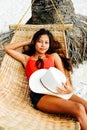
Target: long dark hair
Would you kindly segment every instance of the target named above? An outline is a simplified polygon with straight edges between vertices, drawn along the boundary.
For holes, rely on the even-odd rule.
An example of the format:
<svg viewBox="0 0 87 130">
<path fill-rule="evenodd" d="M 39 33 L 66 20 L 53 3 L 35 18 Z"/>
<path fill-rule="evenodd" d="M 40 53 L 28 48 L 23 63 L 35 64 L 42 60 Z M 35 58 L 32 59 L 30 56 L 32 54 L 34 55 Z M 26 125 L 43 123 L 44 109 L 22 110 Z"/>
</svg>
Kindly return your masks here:
<svg viewBox="0 0 87 130">
<path fill-rule="evenodd" d="M 62 50 L 62 46 L 60 42 L 55 40 L 51 32 L 48 30 L 41 28 L 43 29 L 41 29 L 35 33 L 31 41 L 31 44 L 28 45 L 26 49 L 26 47 L 23 47 L 23 53 L 29 55 L 30 56 L 34 55 L 36 51 L 35 48 L 36 41 L 40 38 L 40 36 L 45 34 L 48 35 L 50 43 L 50 45 L 48 51 L 45 53 L 50 54 L 51 54 L 55 52 L 58 53 L 62 60 L 65 68 L 70 71 L 72 71 L 72 67 L 71 60 L 70 58 L 67 58 L 63 51 L 60 50 Z"/>
</svg>

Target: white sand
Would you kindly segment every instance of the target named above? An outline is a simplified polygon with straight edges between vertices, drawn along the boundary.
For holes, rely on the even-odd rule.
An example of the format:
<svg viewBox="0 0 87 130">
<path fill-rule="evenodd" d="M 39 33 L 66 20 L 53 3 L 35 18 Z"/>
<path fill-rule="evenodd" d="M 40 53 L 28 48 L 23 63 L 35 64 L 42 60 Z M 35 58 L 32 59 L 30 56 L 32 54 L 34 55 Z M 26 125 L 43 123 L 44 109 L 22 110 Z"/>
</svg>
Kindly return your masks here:
<svg viewBox="0 0 87 130">
<path fill-rule="evenodd" d="M 78 68 L 74 68 L 74 71 L 72 75 L 72 79 L 74 88 L 78 91 L 79 91 L 78 94 L 80 96 L 86 99 L 87 99 L 87 61 L 84 61 L 82 65 L 81 63 Z"/>
<path fill-rule="evenodd" d="M 75 12 L 76 14 L 80 14 L 86 16 L 87 16 L 87 0 L 72 0 L 73 4 L 74 4 Z"/>
<path fill-rule="evenodd" d="M 31 1 L 32 0 L 16 0 L 18 1 L 14 0 L 0 0 L 0 33 L 1 33 L 5 32 L 9 30 L 9 25 L 16 24 L 17 24 L 24 14 L 28 7 L 30 7 Z M 21 23 L 21 24 L 25 24 L 29 19 L 31 16 L 31 8 L 29 8 L 29 10 L 26 15 L 23 19 Z"/>
</svg>

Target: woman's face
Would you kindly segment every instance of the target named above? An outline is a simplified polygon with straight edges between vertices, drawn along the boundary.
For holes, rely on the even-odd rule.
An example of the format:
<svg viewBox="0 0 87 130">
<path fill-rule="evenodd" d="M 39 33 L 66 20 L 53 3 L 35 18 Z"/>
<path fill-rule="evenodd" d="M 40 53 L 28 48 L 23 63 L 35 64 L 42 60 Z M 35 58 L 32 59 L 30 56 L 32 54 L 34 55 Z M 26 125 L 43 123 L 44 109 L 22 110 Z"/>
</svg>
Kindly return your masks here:
<svg viewBox="0 0 87 130">
<path fill-rule="evenodd" d="M 45 54 L 49 48 L 50 43 L 48 35 L 44 34 L 45 35 L 41 35 L 40 38 L 36 41 L 35 50 L 36 48 L 36 53 L 41 54 Z"/>
</svg>

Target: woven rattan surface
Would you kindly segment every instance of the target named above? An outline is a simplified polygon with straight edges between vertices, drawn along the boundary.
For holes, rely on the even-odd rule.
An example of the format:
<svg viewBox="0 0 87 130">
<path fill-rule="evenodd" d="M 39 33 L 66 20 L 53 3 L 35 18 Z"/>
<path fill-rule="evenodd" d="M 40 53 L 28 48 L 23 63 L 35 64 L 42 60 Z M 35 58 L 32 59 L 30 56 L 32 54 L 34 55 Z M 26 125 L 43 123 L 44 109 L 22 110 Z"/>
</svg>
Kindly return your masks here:
<svg viewBox="0 0 87 130">
<path fill-rule="evenodd" d="M 8 55 L 6 54 L 3 60 L 0 70 L 0 126 L 5 127 L 3 128 L 8 128 L 11 130 L 53 130 L 80 130 L 80 128 L 79 123 L 72 118 L 51 114 L 40 112 L 39 110 L 35 110 L 32 106 L 30 102 L 29 96 L 28 81 L 25 75 L 25 72 L 23 66 L 17 61 L 12 58 Z M 22 25 L 19 30 L 18 29 L 12 39 L 11 43 L 19 41 L 25 41 L 29 39 L 34 33 L 36 31 L 40 28 L 45 28 L 45 26 L 46 25 L 36 26 L 26 25 L 22 27 Z M 63 31 L 59 31 L 56 29 L 56 25 L 54 25 L 54 29 L 50 24 L 49 26 L 46 26 L 46 30 L 47 29 L 51 30 L 54 36 L 61 42 L 64 53 L 66 53 L 66 46 L 64 33 Z M 18 50 L 21 51 L 22 49 Z"/>
</svg>

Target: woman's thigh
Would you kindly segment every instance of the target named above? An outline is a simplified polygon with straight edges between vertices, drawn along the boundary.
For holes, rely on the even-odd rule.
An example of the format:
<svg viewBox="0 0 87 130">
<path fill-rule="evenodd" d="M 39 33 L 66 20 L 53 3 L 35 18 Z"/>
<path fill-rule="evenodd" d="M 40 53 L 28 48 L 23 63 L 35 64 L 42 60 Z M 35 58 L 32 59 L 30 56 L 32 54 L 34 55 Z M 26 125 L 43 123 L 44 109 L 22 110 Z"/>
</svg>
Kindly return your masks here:
<svg viewBox="0 0 87 130">
<path fill-rule="evenodd" d="M 55 96 L 46 95 L 42 97 L 37 104 L 37 108 L 42 111 L 44 112 L 55 113 L 61 113 L 70 114 L 76 116 L 76 114 L 78 111 L 79 104 L 80 106 L 81 104 L 70 100 L 66 100 L 61 98 L 59 98 Z"/>
</svg>

